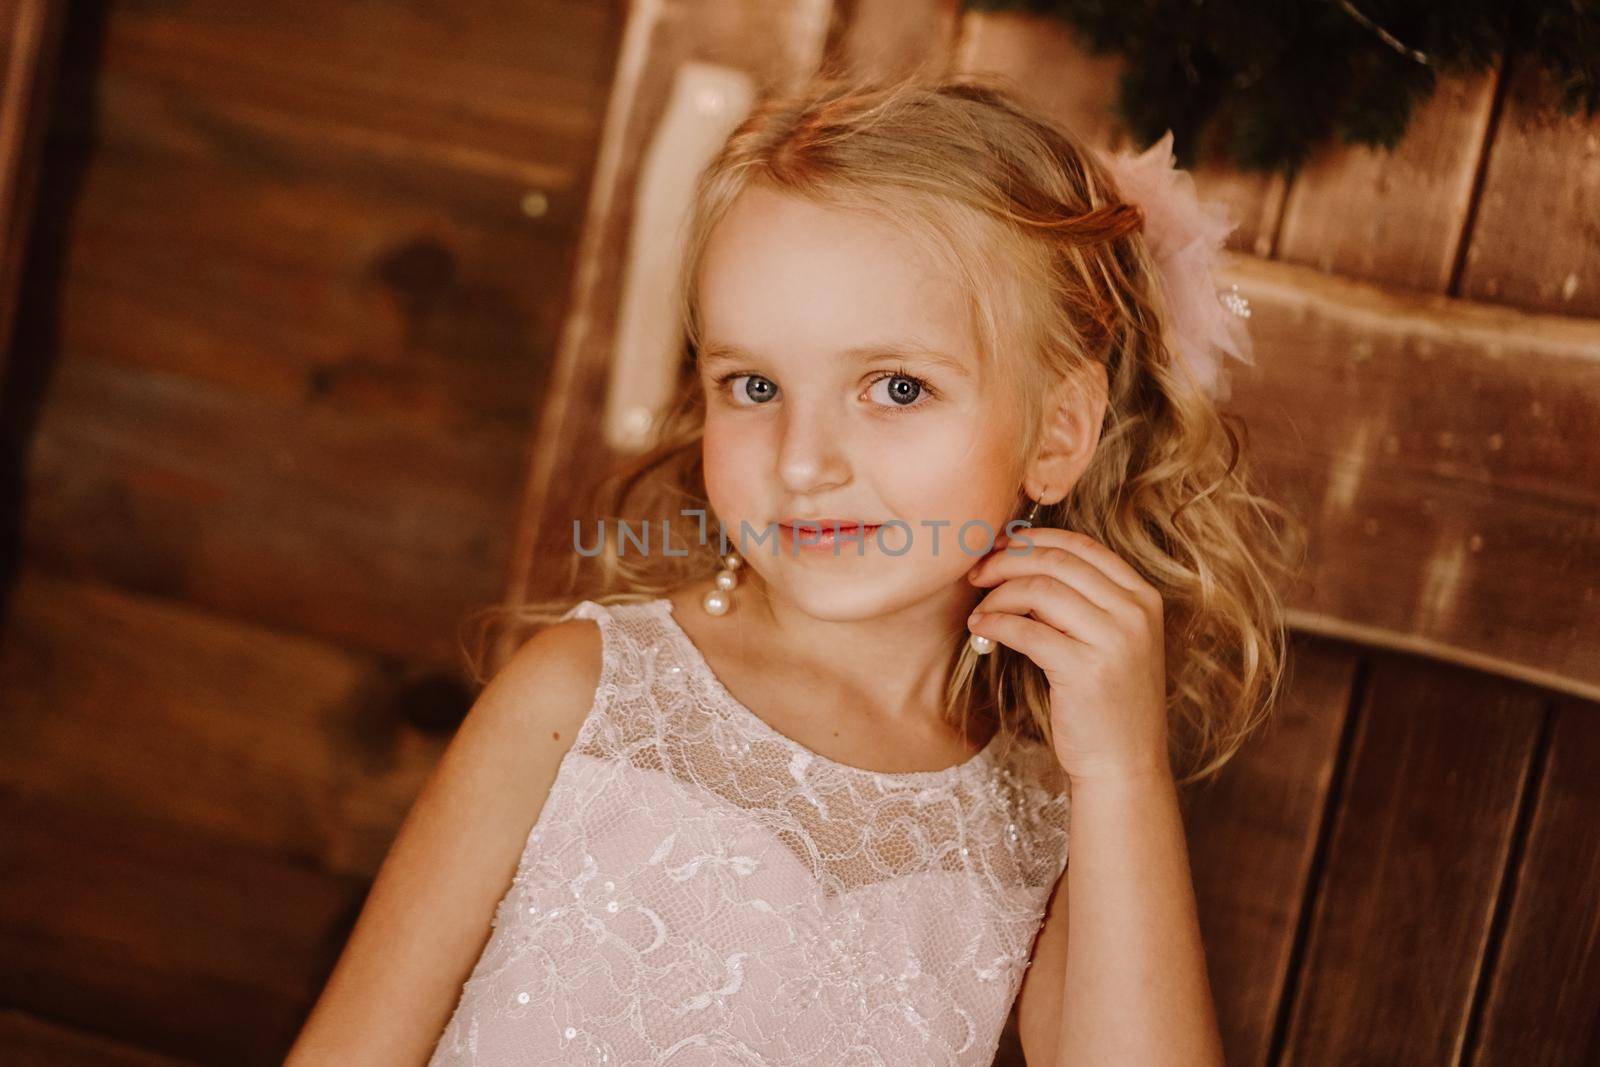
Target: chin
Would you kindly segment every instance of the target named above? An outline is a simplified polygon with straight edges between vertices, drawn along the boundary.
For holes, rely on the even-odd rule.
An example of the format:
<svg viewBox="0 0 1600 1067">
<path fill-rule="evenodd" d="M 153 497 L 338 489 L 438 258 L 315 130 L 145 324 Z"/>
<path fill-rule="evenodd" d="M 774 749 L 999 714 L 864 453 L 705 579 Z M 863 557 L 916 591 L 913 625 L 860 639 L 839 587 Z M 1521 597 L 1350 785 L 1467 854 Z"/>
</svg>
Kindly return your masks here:
<svg viewBox="0 0 1600 1067">
<path fill-rule="evenodd" d="M 835 577 L 818 572 L 785 575 L 783 580 L 769 584 L 772 592 L 818 621 L 847 622 L 864 620 L 894 613 L 936 595 L 938 590 L 925 588 L 924 584 L 898 580 L 899 576 L 885 572 L 880 568 L 874 573 L 841 574 Z"/>
</svg>

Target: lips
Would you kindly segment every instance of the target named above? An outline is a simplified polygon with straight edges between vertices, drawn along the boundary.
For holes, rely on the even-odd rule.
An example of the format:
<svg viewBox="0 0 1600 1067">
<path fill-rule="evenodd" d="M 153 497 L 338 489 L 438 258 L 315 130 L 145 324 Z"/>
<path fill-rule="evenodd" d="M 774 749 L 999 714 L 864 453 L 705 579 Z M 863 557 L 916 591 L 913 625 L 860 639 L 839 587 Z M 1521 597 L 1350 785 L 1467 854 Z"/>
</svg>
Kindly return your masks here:
<svg viewBox="0 0 1600 1067">
<path fill-rule="evenodd" d="M 875 530 L 881 524 L 860 522 L 855 520 L 830 519 L 798 519 L 784 520 L 779 524 L 792 529 L 804 529 L 811 532 L 822 531 L 849 531 L 857 529 Z"/>
<path fill-rule="evenodd" d="M 832 519 L 802 520 L 802 519 L 785 520 L 779 524 L 783 537 L 796 548 L 831 548 L 842 538 L 859 539 L 864 542 L 883 524 L 876 523 L 862 523 L 856 520 Z"/>
</svg>

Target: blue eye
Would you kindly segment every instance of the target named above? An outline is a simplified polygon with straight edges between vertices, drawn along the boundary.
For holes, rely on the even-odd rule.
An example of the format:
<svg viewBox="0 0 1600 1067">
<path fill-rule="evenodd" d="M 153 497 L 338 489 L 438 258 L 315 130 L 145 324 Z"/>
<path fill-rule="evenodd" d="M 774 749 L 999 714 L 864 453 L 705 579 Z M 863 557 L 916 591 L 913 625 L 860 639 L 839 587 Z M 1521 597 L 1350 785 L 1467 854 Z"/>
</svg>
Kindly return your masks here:
<svg viewBox="0 0 1600 1067">
<path fill-rule="evenodd" d="M 716 385 L 721 389 L 728 389 L 737 406 L 756 406 L 766 403 L 776 391 L 770 380 L 757 375 L 736 372 L 724 375 L 716 380 Z M 739 379 L 750 379 L 742 388 L 731 387 L 731 383 Z M 740 400 L 741 392 L 745 400 Z"/>
<path fill-rule="evenodd" d="M 902 409 L 914 407 L 924 391 L 931 392 L 926 382 L 921 378 L 901 372 L 897 372 L 880 376 L 871 383 L 871 387 L 875 388 L 882 383 L 892 383 L 886 391 L 885 406 L 897 407 Z"/>
</svg>

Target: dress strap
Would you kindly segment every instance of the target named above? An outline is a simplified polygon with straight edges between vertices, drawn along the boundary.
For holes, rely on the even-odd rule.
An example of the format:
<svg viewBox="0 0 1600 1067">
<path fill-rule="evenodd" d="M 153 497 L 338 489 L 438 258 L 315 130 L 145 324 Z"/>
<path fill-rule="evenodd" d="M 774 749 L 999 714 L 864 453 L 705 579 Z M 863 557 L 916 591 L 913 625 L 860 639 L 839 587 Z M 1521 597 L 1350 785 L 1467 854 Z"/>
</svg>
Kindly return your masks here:
<svg viewBox="0 0 1600 1067">
<path fill-rule="evenodd" d="M 576 747 L 590 740 L 595 754 L 611 751 L 642 730 L 655 731 L 660 724 L 642 721 L 641 711 L 652 706 L 646 695 L 649 665 L 661 643 L 661 625 L 655 616 L 658 605 L 647 600 L 626 600 L 603 604 L 588 598 L 572 606 L 559 621 L 580 618 L 594 620 L 600 628 L 602 643 L 602 665 L 591 710 L 585 718 Z"/>
<path fill-rule="evenodd" d="M 573 747 L 581 750 L 594 733 L 601 728 L 604 719 L 609 715 L 619 693 L 623 658 L 622 638 L 617 631 L 617 620 L 610 607 L 586 598 L 573 606 L 557 621 L 564 622 L 577 618 L 588 619 L 598 623 L 601 639 L 601 657 L 602 663 L 590 709 L 585 716 Z"/>
<path fill-rule="evenodd" d="M 609 614 L 604 606 L 592 600 L 585 599 L 576 604 L 563 614 L 558 621 L 567 621 L 573 618 L 584 618 L 593 619 L 598 622 Z M 606 628 L 602 622 L 602 629 Z"/>
</svg>

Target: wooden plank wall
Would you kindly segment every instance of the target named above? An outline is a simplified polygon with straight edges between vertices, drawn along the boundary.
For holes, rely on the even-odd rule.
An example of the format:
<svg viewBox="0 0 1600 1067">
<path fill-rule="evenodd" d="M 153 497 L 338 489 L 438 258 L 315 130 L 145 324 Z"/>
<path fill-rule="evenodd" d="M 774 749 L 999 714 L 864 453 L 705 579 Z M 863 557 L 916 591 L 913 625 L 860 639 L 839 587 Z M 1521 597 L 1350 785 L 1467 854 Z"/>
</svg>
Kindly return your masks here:
<svg viewBox="0 0 1600 1067">
<path fill-rule="evenodd" d="M 124 3 L 105 8 L 97 54 L 72 53 L 90 90 L 85 109 L 63 117 L 52 152 L 83 155 L 75 187 L 47 189 L 40 223 L 64 251 L 57 277 L 32 276 L 55 295 L 55 315 L 32 317 L 22 349 L 63 351 L 33 445 L 27 550 L 42 565 L 335 641 L 383 656 L 453 661 L 455 616 L 496 597 L 508 549 L 507 513 L 522 480 L 529 397 L 541 393 L 562 311 L 618 26 L 609 4 L 485 3 L 469 17 L 445 19 L 432 5 Z"/>
<path fill-rule="evenodd" d="M 6 1063 L 278 1063 L 325 978 L 399 821 L 471 695 L 455 644 L 462 615 L 500 599 L 535 398 L 546 390 L 625 12 L 610 2 L 220 4 L 191 0 L 72 4 L 23 285 L 12 358 L 28 387 L 7 399 L 7 426 L 26 420 L 23 497 L 6 508 L 19 524 L 23 556 L 0 638 L 0 1041 Z"/>
<path fill-rule="evenodd" d="M 1116 60 L 1083 55 L 1060 24 L 1024 15 L 963 12 L 954 0 L 463 3 L 207 5 L 195 0 L 73 5 L 13 351 L 35 384 L 7 405 L 28 420 L 23 566 L 0 635 L 0 1044 L 20 1063 L 277 1063 L 337 954 L 379 859 L 468 694 L 455 670 L 455 626 L 467 608 L 539 587 L 532 563 L 584 481 L 605 465 L 584 430 L 600 407 L 633 172 L 675 64 L 687 57 L 737 62 L 770 83 L 800 77 L 821 62 L 868 70 L 1000 70 L 1064 119 L 1115 144 L 1107 109 Z M 1297 635 L 1292 693 L 1280 716 L 1217 782 L 1184 796 L 1194 867 L 1230 1063 L 1583 1063 L 1600 1029 L 1600 860 L 1586 844 L 1599 813 L 1600 716 L 1594 703 L 1541 685 L 1599 675 L 1581 608 L 1595 600 L 1594 485 L 1570 439 L 1594 413 L 1593 362 L 1578 357 L 1600 311 L 1595 123 L 1548 116 L 1549 86 L 1513 56 L 1489 76 L 1445 87 L 1395 154 L 1336 150 L 1290 182 L 1201 167 L 1201 183 L 1245 220 L 1232 242 L 1259 291 L 1268 336 L 1322 336 L 1319 390 L 1339 389 L 1350 338 L 1392 337 L 1395 351 L 1426 361 L 1416 335 L 1542 337 L 1539 390 L 1524 396 L 1515 364 L 1408 434 L 1268 450 L 1269 469 L 1310 480 L 1306 503 L 1343 500 L 1316 574 L 1323 619 L 1355 617 L 1484 653 L 1455 667 L 1328 629 Z M 1420 522 L 1405 501 L 1434 498 L 1452 515 L 1465 492 L 1483 520 L 1548 534 L 1504 555 L 1491 527 L 1472 581 L 1384 588 L 1434 554 L 1383 562 L 1372 549 Z M 1488 402 L 1512 418 L 1465 453 L 1456 419 Z M 1467 354 L 1438 379 L 1482 374 L 1488 358 Z M 1352 469 L 1399 471 L 1363 497 Z M 1459 301 L 1486 302 L 1510 317 L 1486 322 Z M 1536 664 L 1519 679 L 1470 669 Z M 1473 631 L 1505 617 L 1549 624 Z M 997 1063 L 1022 1063 L 1012 1030 Z"/>
</svg>

